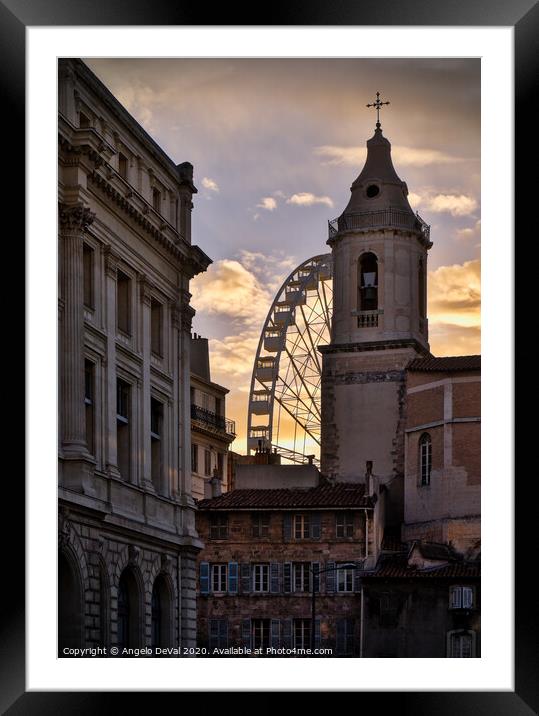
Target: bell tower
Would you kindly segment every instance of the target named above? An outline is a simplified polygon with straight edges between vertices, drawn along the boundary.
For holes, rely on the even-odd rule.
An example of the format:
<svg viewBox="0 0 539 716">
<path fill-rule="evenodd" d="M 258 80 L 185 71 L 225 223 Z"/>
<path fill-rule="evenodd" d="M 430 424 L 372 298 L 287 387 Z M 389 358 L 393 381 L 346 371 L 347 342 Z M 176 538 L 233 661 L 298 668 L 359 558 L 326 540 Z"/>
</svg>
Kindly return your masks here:
<svg viewBox="0 0 539 716">
<path fill-rule="evenodd" d="M 323 354 L 322 377 L 322 435 L 321 468 L 323 474 L 341 481 L 364 482 L 366 461 L 372 461 L 374 474 L 381 483 L 394 483 L 393 491 L 398 490 L 404 467 L 404 429 L 405 367 L 412 359 L 429 353 L 426 301 L 427 252 L 431 245 L 428 225 L 409 207 L 407 185 L 396 173 L 391 156 L 391 144 L 383 135 L 379 117 L 383 104 L 378 94 L 373 105 L 378 115 L 374 134 L 367 142 L 367 157 L 363 169 L 352 185 L 350 199 L 341 215 L 329 223 L 329 243 L 334 257 L 332 343 L 319 349 Z"/>
</svg>

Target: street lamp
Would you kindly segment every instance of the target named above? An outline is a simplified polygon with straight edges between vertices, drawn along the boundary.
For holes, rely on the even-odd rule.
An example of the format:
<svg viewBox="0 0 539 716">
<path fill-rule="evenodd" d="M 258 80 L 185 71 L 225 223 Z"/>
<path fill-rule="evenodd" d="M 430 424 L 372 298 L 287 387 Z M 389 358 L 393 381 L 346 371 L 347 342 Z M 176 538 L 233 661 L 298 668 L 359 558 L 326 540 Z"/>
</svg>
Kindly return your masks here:
<svg viewBox="0 0 539 716">
<path fill-rule="evenodd" d="M 314 650 L 315 638 L 316 601 L 316 591 L 315 586 L 316 578 L 318 578 L 318 589 L 320 589 L 320 574 L 326 572 L 337 571 L 341 569 L 346 569 L 363 570 L 363 561 L 358 562 L 344 563 L 323 569 L 319 569 L 311 566 L 310 571 L 312 575 L 311 592 L 311 649 Z"/>
</svg>

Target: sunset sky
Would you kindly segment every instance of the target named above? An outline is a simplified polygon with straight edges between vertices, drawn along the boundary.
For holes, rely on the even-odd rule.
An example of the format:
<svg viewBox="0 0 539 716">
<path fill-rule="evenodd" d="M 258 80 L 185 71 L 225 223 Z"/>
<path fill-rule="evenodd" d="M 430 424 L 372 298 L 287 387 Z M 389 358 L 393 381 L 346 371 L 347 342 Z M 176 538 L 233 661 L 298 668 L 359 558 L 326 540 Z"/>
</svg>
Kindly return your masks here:
<svg viewBox="0 0 539 716">
<path fill-rule="evenodd" d="M 198 193 L 194 198 L 192 239 L 214 260 L 207 272 L 192 281 L 192 303 L 195 309 L 194 331 L 209 338 L 212 379 L 230 389 L 226 413 L 237 422 L 238 437 L 231 449 L 244 453 L 248 395 L 253 359 L 266 313 L 281 282 L 300 262 L 327 250 L 327 221 L 339 215 L 348 201 L 350 186 L 363 166 L 366 140 L 372 136 L 377 114 L 364 106 L 375 98 L 376 91 L 392 103 L 381 111 L 382 130 L 392 144 L 393 163 L 400 178 L 408 183 L 410 203 L 431 226 L 428 295 L 431 351 L 438 356 L 480 352 L 480 60 L 446 59 L 223 59 L 84 59 L 87 64 L 175 162 L 191 161 Z"/>
</svg>

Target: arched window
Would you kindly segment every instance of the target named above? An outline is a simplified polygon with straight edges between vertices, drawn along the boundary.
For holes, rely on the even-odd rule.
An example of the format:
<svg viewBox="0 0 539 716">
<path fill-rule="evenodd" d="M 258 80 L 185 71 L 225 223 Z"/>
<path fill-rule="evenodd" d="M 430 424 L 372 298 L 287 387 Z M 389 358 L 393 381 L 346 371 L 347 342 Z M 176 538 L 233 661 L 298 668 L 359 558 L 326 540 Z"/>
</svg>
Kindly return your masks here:
<svg viewBox="0 0 539 716">
<path fill-rule="evenodd" d="M 378 262 L 376 256 L 372 253 L 368 252 L 363 254 L 360 258 L 358 269 L 358 311 L 373 311 L 378 309 Z"/>
<path fill-rule="evenodd" d="M 432 443 L 430 434 L 424 432 L 419 441 L 419 457 L 420 475 L 421 485 L 423 486 L 430 485 L 430 481 L 432 461 Z"/>
<path fill-rule="evenodd" d="M 136 578 L 130 569 L 125 569 L 121 576 L 118 591 L 117 634 L 117 638 L 119 649 L 136 647 L 140 646 L 141 621 L 140 604 L 140 596 L 139 589 Z"/>
<path fill-rule="evenodd" d="M 79 648 L 83 646 L 82 599 L 82 592 L 80 580 L 75 567 L 63 552 L 59 552 L 58 565 L 58 633 L 59 655 L 63 656 L 63 648 Z"/>
<path fill-rule="evenodd" d="M 166 579 L 163 575 L 159 575 L 155 580 L 152 592 L 152 647 L 165 647 L 172 646 L 171 633 L 171 619 L 172 615 L 171 604 L 171 594 Z"/>
</svg>

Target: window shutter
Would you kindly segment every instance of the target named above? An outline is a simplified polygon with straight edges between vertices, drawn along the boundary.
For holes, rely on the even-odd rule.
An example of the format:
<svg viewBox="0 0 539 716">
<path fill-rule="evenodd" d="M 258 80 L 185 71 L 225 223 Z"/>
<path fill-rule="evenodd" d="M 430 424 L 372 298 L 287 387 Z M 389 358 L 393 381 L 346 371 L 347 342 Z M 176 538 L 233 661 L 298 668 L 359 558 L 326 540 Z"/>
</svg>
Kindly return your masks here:
<svg viewBox="0 0 539 716">
<path fill-rule="evenodd" d="M 286 649 L 292 648 L 292 636 L 293 632 L 291 619 L 286 619 L 282 621 L 282 647 Z"/>
<path fill-rule="evenodd" d="M 354 571 L 353 578 L 353 582 L 354 592 L 360 592 L 361 590 L 361 572 L 359 568 L 356 568 Z"/>
<path fill-rule="evenodd" d="M 228 619 L 219 619 L 219 645 L 222 649 L 228 647 Z"/>
<path fill-rule="evenodd" d="M 273 648 L 279 648 L 280 644 L 280 620 L 276 619 L 271 619 L 271 639 L 270 643 Z"/>
<path fill-rule="evenodd" d="M 463 608 L 468 609 L 472 608 L 473 604 L 473 589 L 470 587 L 462 587 L 462 599 L 463 605 L 462 603 Z"/>
<path fill-rule="evenodd" d="M 285 541 L 290 541 L 292 537 L 292 515 L 286 512 L 283 517 L 283 533 Z"/>
<path fill-rule="evenodd" d="M 311 591 L 314 587 L 314 592 L 320 592 L 320 562 L 311 562 Z M 312 585 L 314 580 L 314 586 Z"/>
<path fill-rule="evenodd" d="M 214 648 L 218 646 L 219 630 L 219 624 L 220 620 L 216 619 L 211 619 L 209 622 L 209 644 L 210 648 Z"/>
<path fill-rule="evenodd" d="M 238 590 L 238 571 L 239 565 L 235 562 L 230 562 L 228 565 L 228 592 L 231 594 L 237 594 Z"/>
<path fill-rule="evenodd" d="M 242 593 L 249 593 L 252 591 L 251 580 L 251 567 L 250 563 L 243 563 L 240 565 L 241 573 L 241 589 Z"/>
<path fill-rule="evenodd" d="M 281 591 L 280 584 L 280 563 L 272 562 L 270 565 L 270 593 L 278 593 Z"/>
<path fill-rule="evenodd" d="M 310 535 L 311 539 L 320 539 L 321 533 L 320 517 L 320 513 L 315 512 L 311 514 L 311 518 L 310 522 L 311 528 L 311 533 Z"/>
<path fill-rule="evenodd" d="M 327 593 L 331 593 L 335 592 L 335 576 L 336 572 L 335 570 L 336 562 L 326 562 L 326 569 L 325 590 Z"/>
<path fill-rule="evenodd" d="M 286 593 L 292 593 L 292 563 L 286 561 L 283 565 L 283 591 Z"/>
<path fill-rule="evenodd" d="M 336 653 L 339 655 L 346 653 L 346 619 L 338 619 L 336 623 Z"/>
<path fill-rule="evenodd" d="M 350 618 L 345 620 L 345 642 L 344 646 L 346 654 L 354 654 L 355 639 L 354 638 L 354 625 L 355 627 L 354 619 Z"/>
<path fill-rule="evenodd" d="M 242 647 L 250 649 L 251 647 L 251 619 L 242 619 Z"/>
<path fill-rule="evenodd" d="M 315 650 L 320 648 L 321 638 L 321 619 L 316 617 L 315 622 L 315 627 L 314 646 Z"/>
<path fill-rule="evenodd" d="M 461 608 L 461 587 L 451 587 L 451 607 L 456 609 Z"/>
<path fill-rule="evenodd" d="M 200 593 L 203 595 L 207 595 L 210 590 L 210 575 L 209 577 L 210 570 L 210 566 L 208 562 L 200 562 L 200 570 L 199 574 L 200 578 Z"/>
</svg>

